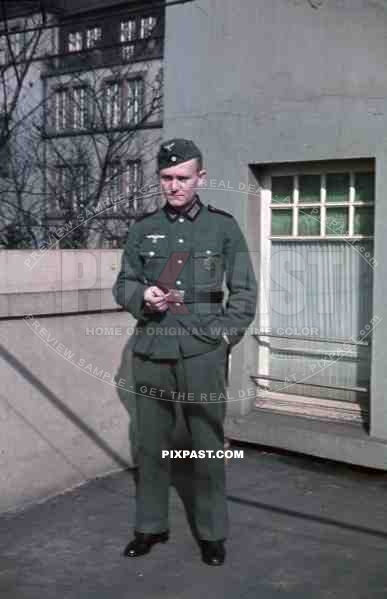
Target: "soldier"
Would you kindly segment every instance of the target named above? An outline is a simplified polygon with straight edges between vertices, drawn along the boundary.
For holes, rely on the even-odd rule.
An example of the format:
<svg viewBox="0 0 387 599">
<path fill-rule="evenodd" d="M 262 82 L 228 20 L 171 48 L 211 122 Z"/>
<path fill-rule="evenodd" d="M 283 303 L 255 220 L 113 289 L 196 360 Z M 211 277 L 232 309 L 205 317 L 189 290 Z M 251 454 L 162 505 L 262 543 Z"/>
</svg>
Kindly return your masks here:
<svg viewBox="0 0 387 599">
<path fill-rule="evenodd" d="M 175 417 L 175 402 L 179 400 L 194 450 L 224 450 L 224 422 L 226 409 L 225 378 L 228 353 L 241 339 L 254 317 L 256 308 L 257 284 L 243 233 L 232 215 L 202 202 L 196 192 L 207 173 L 203 168 L 201 152 L 191 140 L 173 139 L 162 144 L 158 154 L 158 170 L 161 188 L 166 201 L 163 207 L 138 218 L 130 230 L 122 258 L 121 269 L 113 288 L 115 300 L 139 320 L 129 345 L 133 351 L 133 375 L 135 380 L 138 445 L 138 477 L 136 491 L 136 513 L 134 538 L 124 550 L 124 556 L 133 557 L 147 553 L 155 543 L 168 541 L 169 536 L 168 504 L 169 500 L 170 460 L 162 457 L 162 450 L 170 449 Z M 206 458 L 195 457 L 194 491 L 194 517 L 203 561 L 210 565 L 221 565 L 225 559 L 224 542 L 228 534 L 228 516 L 226 498 L 224 458 L 211 458 L 206 451 Z M 227 303 L 223 304 L 224 282 L 228 290 Z"/>
</svg>

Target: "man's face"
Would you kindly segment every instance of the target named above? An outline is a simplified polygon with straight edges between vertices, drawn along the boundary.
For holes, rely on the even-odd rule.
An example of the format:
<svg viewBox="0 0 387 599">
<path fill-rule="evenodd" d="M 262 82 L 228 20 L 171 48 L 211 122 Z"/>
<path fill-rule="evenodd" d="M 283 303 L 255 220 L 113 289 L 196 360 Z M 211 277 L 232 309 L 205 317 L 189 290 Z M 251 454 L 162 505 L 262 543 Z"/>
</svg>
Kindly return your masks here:
<svg viewBox="0 0 387 599">
<path fill-rule="evenodd" d="M 169 204 L 178 208 L 189 204 L 205 176 L 207 172 L 203 169 L 199 171 L 197 160 L 194 158 L 178 165 L 170 167 L 160 170 L 159 175 L 161 188 L 165 198 Z"/>
</svg>

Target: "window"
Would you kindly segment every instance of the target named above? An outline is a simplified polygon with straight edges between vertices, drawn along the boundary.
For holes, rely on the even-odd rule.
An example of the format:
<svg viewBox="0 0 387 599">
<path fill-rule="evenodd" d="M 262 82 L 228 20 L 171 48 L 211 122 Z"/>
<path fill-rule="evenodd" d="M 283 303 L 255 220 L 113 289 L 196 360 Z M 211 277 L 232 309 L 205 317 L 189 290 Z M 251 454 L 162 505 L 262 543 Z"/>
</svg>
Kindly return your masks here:
<svg viewBox="0 0 387 599">
<path fill-rule="evenodd" d="M 84 130 L 89 126 L 90 120 L 90 113 L 88 87 L 87 85 L 79 85 L 79 86 L 60 88 L 54 91 L 53 98 L 54 107 L 53 116 L 53 128 L 58 132 L 69 130 Z"/>
<path fill-rule="evenodd" d="M 67 129 L 67 115 L 68 107 L 67 109 L 68 101 L 68 89 L 59 89 L 54 92 L 54 127 L 56 131 L 61 131 Z"/>
<path fill-rule="evenodd" d="M 54 167 L 54 206 L 56 211 L 73 212 L 77 212 L 81 210 L 85 207 L 87 201 L 88 185 L 88 173 L 86 165 L 78 164 L 71 164 L 67 165 L 59 164 Z"/>
<path fill-rule="evenodd" d="M 105 119 L 107 128 L 113 128 L 126 125 L 138 125 L 142 117 L 143 91 L 143 83 L 141 78 L 136 79 L 128 79 L 117 81 L 110 81 L 105 84 Z"/>
<path fill-rule="evenodd" d="M 142 79 L 135 79 L 127 81 L 127 104 L 126 117 L 127 123 L 135 125 L 139 123 L 140 119 L 141 106 L 142 84 Z"/>
<path fill-rule="evenodd" d="M 271 237 L 276 238 L 316 238 L 369 237 L 373 236 L 374 192 L 374 172 L 352 170 L 337 172 L 326 171 L 319 172 L 277 175 L 271 177 L 271 197 L 270 201 L 271 219 Z"/>
<path fill-rule="evenodd" d="M 109 128 L 113 128 L 119 126 L 121 122 L 121 86 L 119 82 L 107 82 L 105 90 L 105 102 L 106 106 L 105 108 L 106 126 Z"/>
<path fill-rule="evenodd" d="M 136 19 L 131 19 L 126 21 L 122 21 L 120 25 L 120 42 L 123 44 L 122 49 L 122 58 L 125 62 L 130 60 L 133 58 L 135 49 L 136 29 Z"/>
<path fill-rule="evenodd" d="M 96 47 L 100 41 L 102 37 L 102 31 L 100 27 L 94 27 L 86 30 L 86 48 L 91 49 Z"/>
<path fill-rule="evenodd" d="M 142 17 L 140 21 L 140 39 L 145 39 L 151 36 L 152 32 L 154 29 L 156 25 L 157 21 L 156 17 L 152 16 L 148 16 L 146 17 Z"/>
<path fill-rule="evenodd" d="M 80 86 L 72 88 L 71 101 L 71 125 L 73 129 L 84 129 L 87 125 L 88 118 L 87 101 L 87 91 L 88 91 L 86 86 Z"/>
<path fill-rule="evenodd" d="M 148 16 L 134 17 L 120 22 L 120 41 L 122 45 L 121 54 L 122 60 L 126 62 L 132 60 L 137 52 L 140 54 L 146 51 L 155 51 L 157 44 L 157 39 L 149 39 L 155 36 L 154 35 L 158 21 L 157 17 L 153 15 Z"/>
<path fill-rule="evenodd" d="M 258 383 L 268 394 L 257 401 L 257 406 L 277 412 L 331 420 L 346 419 L 361 422 L 366 413 L 370 374 L 370 350 L 374 257 L 374 159 L 364 159 L 320 161 L 253 166 L 250 174 L 255 177 L 260 191 L 260 211 L 258 223 L 261 276 L 257 313 L 258 341 Z"/>
<path fill-rule="evenodd" d="M 70 32 L 68 35 L 68 39 L 67 48 L 68 52 L 78 52 L 82 50 L 83 46 L 83 32 L 81 31 L 77 31 L 75 32 Z"/>
<path fill-rule="evenodd" d="M 129 199 L 133 211 L 137 213 L 138 205 L 138 200 L 137 196 L 141 185 L 141 163 L 139 160 L 127 162 L 123 171 L 122 176 L 122 185 L 121 190 L 124 201 L 124 205 L 126 205 Z"/>
<path fill-rule="evenodd" d="M 108 165 L 106 180 L 106 196 L 113 205 L 112 212 L 116 214 L 122 211 L 120 207 L 128 207 L 128 201 L 133 211 L 137 209 L 137 200 L 136 195 L 140 186 L 141 168 L 141 164 L 140 160 L 131 160 L 124 162 L 114 162 Z"/>
<path fill-rule="evenodd" d="M 69 32 L 67 36 L 67 51 L 71 53 L 72 52 L 79 52 L 86 48 L 87 49 L 92 49 L 97 47 L 102 38 L 102 28 L 98 26 L 94 26 L 86 29 L 85 30 L 81 29 L 77 31 Z"/>
</svg>

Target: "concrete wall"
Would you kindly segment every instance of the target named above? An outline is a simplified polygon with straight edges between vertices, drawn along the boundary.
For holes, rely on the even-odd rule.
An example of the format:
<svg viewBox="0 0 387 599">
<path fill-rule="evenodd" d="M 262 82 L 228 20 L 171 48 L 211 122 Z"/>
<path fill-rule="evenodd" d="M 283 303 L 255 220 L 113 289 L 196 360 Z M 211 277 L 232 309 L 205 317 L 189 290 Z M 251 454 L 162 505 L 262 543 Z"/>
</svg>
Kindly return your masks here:
<svg viewBox="0 0 387 599">
<path fill-rule="evenodd" d="M 120 264 L 121 250 L 52 250 L 44 251 L 15 250 L 0 252 L 0 367 L 1 379 L 0 402 L 0 512 L 15 509 L 116 469 L 134 465 L 129 425 L 135 412 L 130 411 L 133 394 L 120 389 L 117 375 L 134 322 L 128 313 L 118 310 L 112 295 L 112 288 Z M 93 310 L 105 310 L 105 312 L 78 314 Z"/>
<path fill-rule="evenodd" d="M 376 158 L 375 258 L 378 263 L 374 276 L 374 314 L 383 319 L 373 332 L 372 391 L 370 435 L 387 441 L 387 402 L 384 397 L 387 386 L 387 370 L 385 366 L 385 340 L 387 333 L 387 306 L 386 297 L 387 263 L 384 259 L 387 249 L 387 228 L 385 190 L 387 186 L 386 148 L 387 106 L 387 64 L 386 51 L 387 5 L 381 2 L 358 0 L 326 0 L 313 6 L 306 0 L 245 0 L 242 4 L 231 0 L 197 0 L 190 4 L 168 7 L 167 12 L 165 71 L 165 137 L 179 136 L 193 138 L 201 147 L 205 155 L 210 178 L 219 183 L 201 192 L 204 200 L 232 212 L 244 227 L 251 245 L 257 234 L 257 220 L 252 219 L 258 198 L 237 191 L 249 182 L 249 164 L 360 158 Z M 233 357 L 232 389 L 247 384 L 246 362 L 254 365 L 256 358 L 250 338 L 237 348 Z M 253 404 L 240 403 L 229 406 L 233 415 L 247 413 Z M 340 459 L 340 448 L 338 443 L 336 459 Z"/>
<path fill-rule="evenodd" d="M 19 508 L 100 475 L 134 465 L 128 433 L 129 419 L 127 410 L 130 403 L 122 402 L 117 391 L 118 380 L 116 374 L 121 361 L 123 350 L 128 339 L 125 329 L 133 322 L 125 312 L 46 317 L 37 316 L 27 319 L 0 320 L 0 373 L 1 379 L 0 404 L 0 512 Z M 115 335 L 92 335 L 96 327 L 114 327 L 123 333 Z M 132 398 L 127 394 L 127 402 Z"/>
<path fill-rule="evenodd" d="M 0 250 L 0 317 L 21 316 L 28 314 L 55 314 L 117 308 L 111 290 L 119 270 L 121 258 L 121 250 L 54 250 L 42 245 L 42 249 L 30 250 Z M 52 245 L 55 241 L 54 237 L 51 241 L 47 239 L 47 244 Z M 66 227 L 62 227 L 64 235 Z"/>
</svg>

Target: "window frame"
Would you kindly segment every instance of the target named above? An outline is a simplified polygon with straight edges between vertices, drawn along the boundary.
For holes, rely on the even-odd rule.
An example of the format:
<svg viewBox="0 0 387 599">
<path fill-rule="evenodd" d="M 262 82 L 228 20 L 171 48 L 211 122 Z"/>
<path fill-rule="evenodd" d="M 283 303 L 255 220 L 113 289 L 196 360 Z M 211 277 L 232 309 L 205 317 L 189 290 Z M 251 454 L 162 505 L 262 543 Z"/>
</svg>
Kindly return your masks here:
<svg viewBox="0 0 387 599">
<path fill-rule="evenodd" d="M 372 235 L 345 235 L 283 236 L 271 236 L 271 212 L 273 208 L 288 209 L 292 204 L 272 203 L 270 178 L 274 176 L 292 176 L 304 174 L 336 173 L 351 172 L 369 172 L 375 176 L 376 172 L 374 158 L 362 159 L 342 159 L 307 162 L 282 163 L 261 165 L 255 164 L 250 166 L 249 181 L 254 189 L 258 189 L 249 198 L 256 204 L 257 195 L 259 195 L 259 204 L 257 208 L 257 223 L 254 227 L 254 232 L 257 236 L 257 249 L 260 259 L 259 286 L 257 309 L 257 329 L 262 332 L 259 336 L 258 359 L 259 371 L 262 376 L 259 380 L 259 386 L 267 391 L 270 387 L 270 379 L 265 379 L 264 374 L 270 376 L 271 368 L 271 350 L 272 336 L 265 335 L 265 331 L 269 332 L 272 328 L 270 301 L 271 277 L 272 244 L 292 241 L 296 250 L 299 243 L 306 242 L 316 242 L 322 245 L 326 242 L 334 242 L 339 241 L 353 245 L 355 251 L 359 251 L 356 247 L 357 240 L 368 239 L 374 239 Z M 286 394 L 282 393 L 277 397 L 273 391 L 268 391 L 268 399 L 287 401 Z M 298 414 L 304 416 L 308 415 L 308 411 L 305 407 L 306 396 L 302 395 L 302 401 L 303 411 L 298 410 Z M 294 395 L 288 405 L 290 413 L 297 413 L 290 408 L 292 404 L 296 406 L 298 395 Z M 345 206 L 345 203 L 326 202 L 324 207 Z M 376 206 L 376 194 L 373 202 L 358 203 L 359 205 Z M 334 411 L 332 399 L 327 400 L 330 414 Z M 320 204 L 316 202 L 309 202 L 310 206 L 316 207 Z M 312 402 L 318 401 L 320 406 L 323 400 L 314 398 Z M 270 405 L 270 409 L 274 411 L 269 400 L 266 405 Z M 355 206 L 353 201 L 350 206 Z"/>
<path fill-rule="evenodd" d="M 115 129 L 125 127 L 137 127 L 141 122 L 144 114 L 145 98 L 145 94 L 144 75 L 143 72 L 133 73 L 128 76 L 122 76 L 115 78 L 108 78 L 103 81 L 103 92 L 104 124 L 107 129 Z M 110 87 L 118 85 L 118 105 L 119 117 L 115 124 L 115 119 L 113 119 L 113 124 L 111 124 L 111 119 L 108 114 L 108 102 L 107 91 Z M 129 88 L 136 85 L 137 82 L 139 91 L 137 102 L 138 104 L 136 114 L 137 116 L 133 119 L 129 119 L 129 112 L 128 104 Z"/>
<path fill-rule="evenodd" d="M 89 171 L 87 163 L 70 162 L 65 164 L 57 161 L 53 166 L 53 194 L 54 192 L 53 212 L 57 214 L 65 212 L 71 208 L 71 212 L 76 214 L 85 208 L 87 201 L 89 186 Z M 68 186 L 68 181 L 76 181 L 78 183 L 74 186 Z M 84 177 L 83 185 L 80 183 L 81 177 Z M 74 169 L 76 170 L 78 176 L 74 177 Z M 61 181 L 59 181 L 59 173 Z"/>
<path fill-rule="evenodd" d="M 91 124 L 93 119 L 93 107 L 91 101 L 90 93 L 91 87 L 89 82 L 85 81 L 81 81 L 55 86 L 52 91 L 51 100 L 54 108 L 50 110 L 50 128 L 56 133 L 76 132 L 81 131 L 87 131 L 91 128 Z M 83 126 L 75 126 L 77 106 L 75 100 L 75 92 L 81 89 L 84 93 L 84 107 L 79 107 L 79 114 L 83 113 Z M 58 128 L 58 116 L 59 118 L 58 100 L 59 94 L 62 94 L 62 126 Z"/>
<path fill-rule="evenodd" d="M 265 189 L 265 202 L 267 206 L 268 214 L 264 218 L 269 218 L 269 239 L 275 241 L 314 241 L 343 239 L 347 240 L 373 239 L 374 234 L 355 234 L 354 229 L 356 208 L 374 208 L 375 200 L 371 202 L 356 200 L 355 193 L 355 177 L 357 173 L 369 173 L 375 175 L 375 170 L 372 160 L 355 159 L 346 161 L 340 159 L 336 161 L 326 161 L 312 164 L 302 163 L 273 166 L 264 169 L 263 185 Z M 326 190 L 326 175 L 331 174 L 340 174 L 349 173 L 350 177 L 349 184 L 349 196 L 347 202 L 339 202 L 327 201 Z M 320 175 L 320 202 L 299 202 L 299 177 L 303 175 Z M 299 235 L 299 216 L 301 208 L 310 209 L 316 208 L 320 210 L 320 235 Z M 272 178 L 282 176 L 293 177 L 293 194 L 292 201 L 288 203 L 277 203 L 272 201 Z M 339 208 L 348 209 L 348 234 L 326 232 L 326 221 L 327 211 L 331 208 Z M 292 235 L 272 235 L 272 210 L 292 210 Z"/>
<path fill-rule="evenodd" d="M 108 174 L 111 168 L 118 168 L 117 181 L 117 195 L 120 200 L 115 202 L 111 193 L 111 182 L 107 181 L 106 182 L 105 196 L 112 202 L 112 212 L 114 215 L 118 215 L 123 211 L 120 209 L 121 201 L 133 200 L 133 207 L 136 212 L 137 208 L 137 192 L 141 185 L 142 181 L 142 162 L 141 158 L 125 159 L 120 159 L 114 160 L 109 163 L 107 169 Z M 134 174 L 135 185 L 131 191 L 130 189 L 131 181 Z"/>
</svg>

